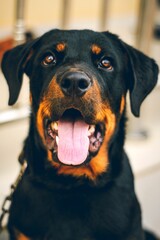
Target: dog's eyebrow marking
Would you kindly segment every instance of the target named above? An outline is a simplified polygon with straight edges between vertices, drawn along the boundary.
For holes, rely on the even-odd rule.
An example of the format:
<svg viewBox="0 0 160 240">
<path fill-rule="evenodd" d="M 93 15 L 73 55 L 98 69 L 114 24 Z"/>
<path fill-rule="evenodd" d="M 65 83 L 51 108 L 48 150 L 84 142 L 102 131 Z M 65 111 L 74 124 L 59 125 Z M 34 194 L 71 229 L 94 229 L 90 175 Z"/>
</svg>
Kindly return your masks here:
<svg viewBox="0 0 160 240">
<path fill-rule="evenodd" d="M 56 50 L 59 52 L 63 52 L 65 50 L 66 44 L 62 42 L 60 44 L 59 42 L 56 46 Z"/>
<path fill-rule="evenodd" d="M 101 47 L 100 48 L 97 44 L 93 44 L 91 48 L 91 49 L 94 55 L 95 54 L 97 55 L 100 54 L 102 50 Z"/>
</svg>

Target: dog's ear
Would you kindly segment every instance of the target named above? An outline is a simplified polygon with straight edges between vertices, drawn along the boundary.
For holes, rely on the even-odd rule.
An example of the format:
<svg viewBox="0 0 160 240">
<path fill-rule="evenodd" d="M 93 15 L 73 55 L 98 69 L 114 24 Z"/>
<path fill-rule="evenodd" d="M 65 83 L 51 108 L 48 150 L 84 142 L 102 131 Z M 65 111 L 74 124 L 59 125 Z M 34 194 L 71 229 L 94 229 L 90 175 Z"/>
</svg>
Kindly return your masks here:
<svg viewBox="0 0 160 240">
<path fill-rule="evenodd" d="M 137 117 L 140 115 L 140 108 L 141 104 L 145 98 L 152 90 L 156 84 L 157 83 L 158 75 L 158 66 L 153 59 L 150 58 L 141 52 L 123 42 L 122 41 L 123 48 L 124 48 L 127 55 L 127 61 L 128 69 L 127 67 L 128 75 L 128 86 L 130 94 L 130 98 L 131 110 L 133 114 Z"/>
<path fill-rule="evenodd" d="M 25 66 L 28 60 L 29 60 L 29 56 L 32 48 L 35 43 L 37 43 L 38 39 L 37 39 L 22 45 L 20 45 L 6 52 L 3 56 L 2 63 L 1 65 L 2 71 L 7 81 L 7 82 L 9 89 L 9 100 L 8 104 L 11 105 L 12 105 L 16 102 L 19 95 L 20 89 L 21 89 L 22 81 L 23 74 L 25 70 Z"/>
</svg>

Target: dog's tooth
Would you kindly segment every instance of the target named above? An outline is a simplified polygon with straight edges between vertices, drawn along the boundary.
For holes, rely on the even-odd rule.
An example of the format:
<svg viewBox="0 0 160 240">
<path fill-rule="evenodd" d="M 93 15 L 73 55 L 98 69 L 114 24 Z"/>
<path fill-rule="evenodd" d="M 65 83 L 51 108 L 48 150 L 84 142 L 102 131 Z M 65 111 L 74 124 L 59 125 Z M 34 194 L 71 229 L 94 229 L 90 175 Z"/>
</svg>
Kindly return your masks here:
<svg viewBox="0 0 160 240">
<path fill-rule="evenodd" d="M 56 138 L 56 142 L 58 146 L 59 141 L 59 137 L 57 135 Z"/>
<path fill-rule="evenodd" d="M 57 122 L 52 122 L 51 125 L 51 129 L 54 131 L 58 131 L 58 126 Z"/>
<path fill-rule="evenodd" d="M 92 136 L 90 139 L 90 143 L 93 144 L 95 143 L 97 139 L 95 138 L 97 137 Z"/>
<path fill-rule="evenodd" d="M 88 137 L 90 137 L 92 135 L 88 130 Z"/>
<path fill-rule="evenodd" d="M 100 139 L 101 137 L 101 133 L 99 131 L 97 134 L 97 139 Z"/>
<path fill-rule="evenodd" d="M 91 136 L 95 131 L 95 125 L 90 125 L 88 132 L 88 136 Z"/>
</svg>

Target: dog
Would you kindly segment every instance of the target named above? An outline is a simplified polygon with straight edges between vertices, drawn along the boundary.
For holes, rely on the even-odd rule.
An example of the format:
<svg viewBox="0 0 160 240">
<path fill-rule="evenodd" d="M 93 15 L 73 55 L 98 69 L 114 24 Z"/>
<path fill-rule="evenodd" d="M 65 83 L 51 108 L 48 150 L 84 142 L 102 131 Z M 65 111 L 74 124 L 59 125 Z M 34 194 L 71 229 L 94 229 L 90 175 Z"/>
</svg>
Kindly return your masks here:
<svg viewBox="0 0 160 240">
<path fill-rule="evenodd" d="M 155 61 L 121 40 L 118 36 L 108 32 L 95 32 L 91 30 L 57 30 L 50 30 L 42 36 L 27 43 L 16 47 L 5 53 L 2 62 L 2 69 L 9 88 L 9 105 L 13 105 L 17 100 L 21 88 L 23 73 L 27 74 L 30 80 L 30 101 L 31 109 L 29 133 L 24 143 L 23 156 L 27 163 L 27 168 L 13 195 L 8 224 L 11 240 L 121 240 L 140 240 L 149 239 L 142 228 L 141 211 L 134 189 L 134 179 L 127 155 L 124 150 L 126 119 L 126 95 L 129 91 L 131 111 L 137 118 L 140 114 L 140 107 L 144 99 L 152 90 L 156 84 L 158 75 L 158 67 Z"/>
</svg>

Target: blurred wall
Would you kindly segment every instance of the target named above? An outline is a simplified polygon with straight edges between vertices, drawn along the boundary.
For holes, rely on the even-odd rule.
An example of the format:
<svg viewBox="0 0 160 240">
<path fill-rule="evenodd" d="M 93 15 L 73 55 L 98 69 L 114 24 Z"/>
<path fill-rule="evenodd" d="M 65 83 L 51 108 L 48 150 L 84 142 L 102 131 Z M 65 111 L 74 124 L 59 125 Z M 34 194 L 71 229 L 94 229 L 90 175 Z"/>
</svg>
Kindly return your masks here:
<svg viewBox="0 0 160 240">
<path fill-rule="evenodd" d="M 26 26 L 30 27 L 42 25 L 47 25 L 53 23 L 53 25 L 57 24 L 61 17 L 62 0 L 37 0 L 31 1 L 33 0 L 26 0 L 25 3 L 26 10 L 25 14 L 26 20 Z M 70 0 L 71 4 L 71 12 L 70 19 L 71 21 L 78 20 L 84 18 L 92 20 L 95 16 L 99 17 L 100 13 L 100 6 L 101 0 Z M 107 11 L 109 15 L 124 15 L 124 14 L 129 16 L 136 12 L 139 0 L 135 0 L 125 1 L 115 0 L 109 0 L 109 7 Z M 16 0 L 0 0 L 0 4 L 1 8 L 0 13 L 0 27 L 9 27 L 13 25 L 14 21 L 15 13 L 14 14 Z"/>
</svg>

